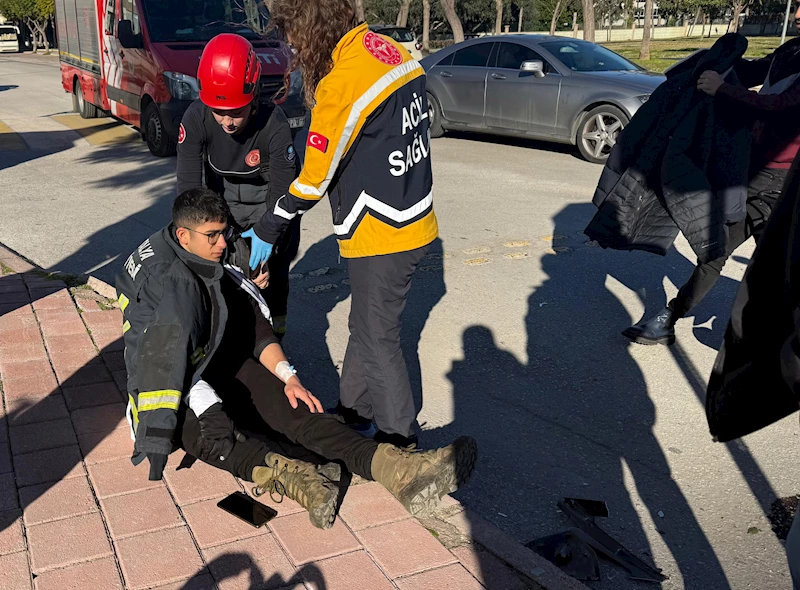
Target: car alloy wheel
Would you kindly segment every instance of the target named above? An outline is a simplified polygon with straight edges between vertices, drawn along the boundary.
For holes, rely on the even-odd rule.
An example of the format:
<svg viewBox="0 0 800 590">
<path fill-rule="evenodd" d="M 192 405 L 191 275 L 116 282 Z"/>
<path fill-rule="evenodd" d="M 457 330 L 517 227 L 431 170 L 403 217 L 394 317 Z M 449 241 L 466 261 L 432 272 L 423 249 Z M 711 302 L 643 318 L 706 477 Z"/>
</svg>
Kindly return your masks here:
<svg viewBox="0 0 800 590">
<path fill-rule="evenodd" d="M 600 112 L 591 117 L 584 122 L 581 133 L 581 142 L 583 143 L 584 151 L 598 160 L 605 159 L 616 144 L 617 139 L 625 124 L 614 114 L 607 112 Z"/>
</svg>

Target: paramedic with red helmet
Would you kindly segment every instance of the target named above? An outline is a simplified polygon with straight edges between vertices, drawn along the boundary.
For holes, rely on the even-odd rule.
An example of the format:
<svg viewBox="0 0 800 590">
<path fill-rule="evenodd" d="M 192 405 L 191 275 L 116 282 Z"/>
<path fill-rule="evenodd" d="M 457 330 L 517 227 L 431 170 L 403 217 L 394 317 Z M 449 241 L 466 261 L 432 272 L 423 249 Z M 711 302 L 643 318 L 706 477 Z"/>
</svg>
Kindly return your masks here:
<svg viewBox="0 0 800 590">
<path fill-rule="evenodd" d="M 201 57 L 198 70 L 199 99 L 190 106 L 183 117 L 178 136 L 177 193 L 206 186 L 224 196 L 229 206 L 238 238 L 233 241 L 228 262 L 244 270 L 248 267 L 253 271 L 251 277 L 261 289 L 271 313 L 275 334 L 284 335 L 289 287 L 288 280 L 289 265 L 296 255 L 299 244 L 299 217 L 274 245 L 274 251 L 263 253 L 263 242 L 253 239 L 253 227 L 287 190 L 297 174 L 297 158 L 288 121 L 282 109 L 268 100 L 259 101 L 261 63 L 250 42 L 242 36 L 226 33 L 214 37 L 207 45 Z M 255 244 L 252 249 L 245 238 L 250 238 Z"/>
</svg>

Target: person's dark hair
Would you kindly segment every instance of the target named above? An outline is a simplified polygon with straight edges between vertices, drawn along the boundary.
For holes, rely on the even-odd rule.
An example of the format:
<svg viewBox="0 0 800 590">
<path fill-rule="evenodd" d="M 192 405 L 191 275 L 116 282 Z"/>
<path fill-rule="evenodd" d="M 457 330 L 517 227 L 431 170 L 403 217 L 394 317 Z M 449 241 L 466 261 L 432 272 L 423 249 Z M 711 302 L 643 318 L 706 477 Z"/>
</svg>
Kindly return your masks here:
<svg viewBox="0 0 800 590">
<path fill-rule="evenodd" d="M 271 11 L 271 25 L 287 38 L 291 38 L 291 42 L 296 54 L 291 63 L 287 75 L 301 68 L 304 82 L 306 106 L 310 109 L 314 107 L 316 89 L 321 79 L 330 72 L 333 64 L 332 53 L 339 41 L 351 30 L 359 24 L 353 4 L 351 0 L 273 0 Z"/>
<path fill-rule="evenodd" d="M 176 199 L 172 208 L 172 219 L 175 226 L 193 229 L 198 226 L 208 222 L 226 222 L 229 217 L 228 205 L 222 197 L 215 192 L 206 188 L 195 188 L 183 192 Z"/>
</svg>

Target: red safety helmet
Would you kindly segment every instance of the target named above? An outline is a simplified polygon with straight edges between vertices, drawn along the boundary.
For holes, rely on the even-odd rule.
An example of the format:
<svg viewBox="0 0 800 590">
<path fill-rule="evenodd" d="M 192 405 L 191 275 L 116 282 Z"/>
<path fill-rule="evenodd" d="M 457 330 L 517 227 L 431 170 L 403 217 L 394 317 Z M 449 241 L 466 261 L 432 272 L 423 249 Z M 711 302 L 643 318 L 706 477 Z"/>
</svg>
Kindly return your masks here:
<svg viewBox="0 0 800 590">
<path fill-rule="evenodd" d="M 261 70 L 260 61 L 251 43 L 243 37 L 235 34 L 225 33 L 216 36 L 208 42 L 202 54 L 198 68 L 199 97 L 204 104 L 213 109 L 234 110 L 250 104 L 257 97 Z"/>
</svg>

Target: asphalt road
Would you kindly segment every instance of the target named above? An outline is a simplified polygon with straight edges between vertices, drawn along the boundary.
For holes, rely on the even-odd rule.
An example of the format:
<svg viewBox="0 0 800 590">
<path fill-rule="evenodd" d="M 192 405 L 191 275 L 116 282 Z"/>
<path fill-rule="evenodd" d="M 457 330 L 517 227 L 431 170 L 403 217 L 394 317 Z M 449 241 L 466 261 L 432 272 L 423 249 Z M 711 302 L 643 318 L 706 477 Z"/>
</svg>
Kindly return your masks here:
<svg viewBox="0 0 800 590">
<path fill-rule="evenodd" d="M 482 455 L 473 481 L 456 497 L 524 543 L 570 526 L 555 504 L 563 496 L 605 499 L 612 514 L 601 525 L 625 546 L 669 576 L 662 589 L 790 589 L 784 552 L 767 519 L 774 499 L 797 494 L 797 416 L 730 445 L 711 442 L 702 403 L 706 380 L 727 323 L 727 311 L 753 247 L 748 242 L 726 267 L 723 280 L 692 317 L 680 322 L 674 348 L 629 346 L 619 332 L 646 313 L 658 311 L 693 268 L 684 242 L 666 257 L 605 251 L 587 244 L 582 230 L 595 211 L 590 200 L 601 168 L 579 160 L 570 149 L 529 142 L 462 136 L 434 140 L 435 205 L 442 235 L 419 270 L 409 303 L 404 335 L 411 374 L 417 390 L 424 446 L 443 444 L 461 433 L 478 438 Z M 175 159 L 156 160 L 126 129 L 108 125 L 75 131 L 75 118 L 52 118 L 70 112 L 70 99 L 61 90 L 57 60 L 15 55 L 0 60 L 0 138 L 0 241 L 44 267 L 72 273 L 91 273 L 111 283 L 123 260 L 142 240 L 167 222 L 174 189 Z M 337 375 L 346 345 L 349 298 L 345 267 L 338 258 L 326 202 L 304 217 L 302 250 L 295 265 L 287 349 L 305 383 L 331 406 L 337 397 Z M 622 590 L 657 586 L 628 580 L 625 571 L 603 562 L 603 579 L 592 588 Z"/>
</svg>

